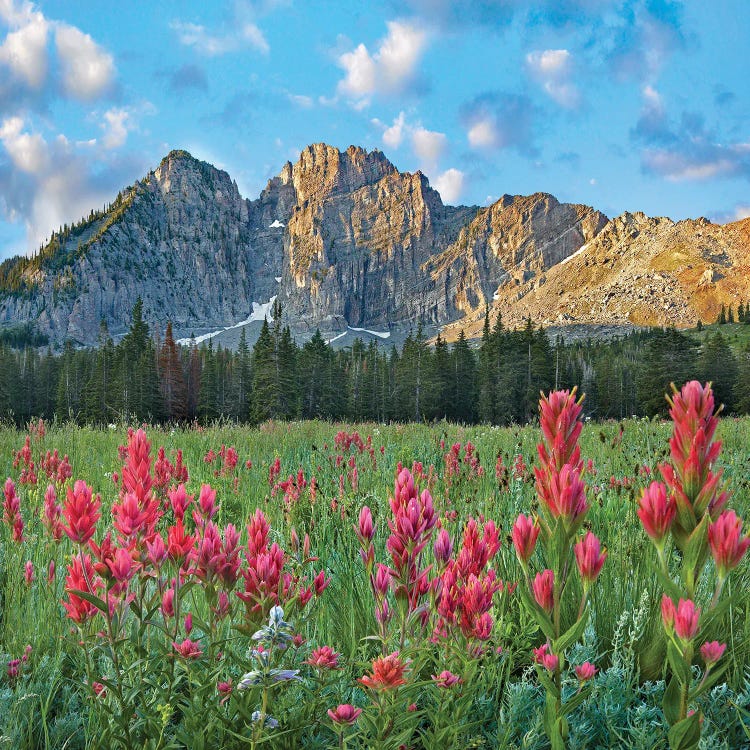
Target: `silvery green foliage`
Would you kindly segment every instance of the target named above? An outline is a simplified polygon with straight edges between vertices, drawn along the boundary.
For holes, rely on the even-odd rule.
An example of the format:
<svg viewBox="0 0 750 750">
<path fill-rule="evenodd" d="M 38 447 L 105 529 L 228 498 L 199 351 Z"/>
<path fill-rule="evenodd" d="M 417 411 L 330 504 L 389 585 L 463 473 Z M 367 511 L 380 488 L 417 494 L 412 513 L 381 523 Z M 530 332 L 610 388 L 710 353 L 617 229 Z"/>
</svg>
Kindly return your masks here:
<svg viewBox="0 0 750 750">
<path fill-rule="evenodd" d="M 649 608 L 649 592 L 644 588 L 637 608 L 630 610 L 624 610 L 617 622 L 613 633 L 612 650 L 612 666 L 625 672 L 631 680 L 637 676 L 637 661 L 636 644 L 643 635 L 648 620 Z"/>
<path fill-rule="evenodd" d="M 65 673 L 65 663 L 53 656 L 43 656 L 33 669 L 26 671 L 13 688 L 5 680 L 5 667 L 10 656 L 0 651 L 0 744 L 0 749 L 32 746 L 37 747 L 64 747 L 70 750 L 81 750 L 86 747 L 85 727 L 88 717 L 85 708 L 81 703 L 77 686 L 69 679 L 60 679 Z M 45 739 L 45 724 L 48 739 Z"/>
<path fill-rule="evenodd" d="M 568 744 L 570 750 L 603 750 L 614 747 L 668 750 L 667 727 L 661 707 L 664 688 L 664 681 L 638 683 L 628 668 L 612 667 L 596 675 L 592 695 L 570 718 L 570 733 Z M 532 680 L 527 672 L 520 680 L 508 685 L 505 704 L 502 708 L 498 722 L 498 747 L 542 750 L 549 747 L 540 719 L 544 704 L 543 691 Z M 738 712 L 734 706 L 750 706 L 750 675 L 747 675 L 742 692 L 736 692 L 725 684 L 715 687 L 700 703 L 705 715 L 701 750 L 734 750 L 738 748 L 750 748 L 750 738 L 742 726 Z M 566 688 L 573 691 L 575 687 L 570 679 Z"/>
</svg>

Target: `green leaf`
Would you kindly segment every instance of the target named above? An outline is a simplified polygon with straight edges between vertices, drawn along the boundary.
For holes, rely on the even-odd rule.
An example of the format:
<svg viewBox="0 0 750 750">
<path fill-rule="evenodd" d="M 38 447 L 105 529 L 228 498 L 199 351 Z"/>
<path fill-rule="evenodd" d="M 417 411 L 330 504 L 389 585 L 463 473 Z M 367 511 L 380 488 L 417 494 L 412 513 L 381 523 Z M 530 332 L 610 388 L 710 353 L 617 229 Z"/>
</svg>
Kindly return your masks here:
<svg viewBox="0 0 750 750">
<path fill-rule="evenodd" d="M 138 603 L 136 599 L 133 599 L 130 603 L 129 607 L 135 616 L 140 620 L 142 619 L 142 610 Z"/>
<path fill-rule="evenodd" d="M 735 598 L 728 596 L 720 601 L 717 605 L 703 614 L 700 621 L 700 628 L 701 632 L 705 631 L 716 621 L 720 620 L 727 612 Z"/>
<path fill-rule="evenodd" d="M 692 750 L 698 747 L 700 739 L 701 732 L 700 719 L 702 713 L 698 712 L 680 721 L 671 727 L 668 737 L 671 750 Z"/>
<path fill-rule="evenodd" d="M 536 621 L 542 631 L 547 638 L 551 640 L 554 636 L 554 627 L 552 621 L 544 610 L 539 606 L 525 586 L 519 586 L 517 590 L 520 593 L 523 604 Z"/>
<path fill-rule="evenodd" d="M 689 684 L 692 676 L 690 669 L 690 665 L 686 663 L 681 652 L 674 642 L 670 640 L 667 644 L 667 657 L 673 672 L 678 678 L 682 684 Z"/>
<path fill-rule="evenodd" d="M 680 715 L 681 687 L 679 680 L 673 675 L 668 684 L 663 697 L 662 705 L 667 722 L 671 726 L 675 725 L 679 721 Z"/>
<path fill-rule="evenodd" d="M 563 654 L 567 648 L 579 640 L 582 636 L 584 632 L 588 618 L 588 610 L 585 610 L 582 616 L 559 638 L 553 642 L 552 647 L 553 652 L 559 655 Z"/>
<path fill-rule="evenodd" d="M 567 726 L 564 719 L 562 717 L 557 720 L 554 726 L 552 734 L 550 736 L 552 750 L 566 750 L 566 746 L 564 736 L 567 732 L 565 730 Z"/>
<path fill-rule="evenodd" d="M 713 687 L 728 669 L 731 663 L 728 659 L 723 665 L 719 667 L 714 666 L 705 679 L 691 694 L 691 700 L 698 697 Z"/>
<path fill-rule="evenodd" d="M 558 571 L 562 569 L 562 563 L 570 553 L 570 537 L 573 535 L 566 530 L 563 522 L 562 517 L 558 517 L 555 525 L 553 545 L 554 545 L 553 558 L 554 563 L 553 568 Z M 554 584 L 558 585 L 557 579 Z"/>
<path fill-rule="evenodd" d="M 697 582 L 697 575 L 705 559 L 708 547 L 707 531 L 709 520 L 709 515 L 705 514 L 700 522 L 691 533 L 687 540 L 684 556 L 683 566 L 683 570 L 694 571 L 695 575 L 695 581 Z"/>
<path fill-rule="evenodd" d="M 546 669 L 537 665 L 537 673 L 540 682 L 549 696 L 551 696 L 557 701 L 560 697 L 560 692 Z"/>
<path fill-rule="evenodd" d="M 654 569 L 665 593 L 673 599 L 679 600 L 680 596 L 684 598 L 684 593 L 680 587 L 662 570 L 660 566 L 654 566 Z"/>
<path fill-rule="evenodd" d="M 554 732 L 557 718 L 556 709 L 556 701 L 553 695 L 548 692 L 546 698 L 545 708 L 544 712 L 543 723 L 546 735 L 551 739 Z"/>
<path fill-rule="evenodd" d="M 589 683 L 582 688 L 581 691 L 572 696 L 563 706 L 562 712 L 564 716 L 569 716 L 574 711 L 590 696 L 593 689 L 593 685 Z"/>
<path fill-rule="evenodd" d="M 76 596 L 87 601 L 92 604 L 104 614 L 108 614 L 108 608 L 104 600 L 89 592 L 71 589 L 70 592 Z"/>
</svg>

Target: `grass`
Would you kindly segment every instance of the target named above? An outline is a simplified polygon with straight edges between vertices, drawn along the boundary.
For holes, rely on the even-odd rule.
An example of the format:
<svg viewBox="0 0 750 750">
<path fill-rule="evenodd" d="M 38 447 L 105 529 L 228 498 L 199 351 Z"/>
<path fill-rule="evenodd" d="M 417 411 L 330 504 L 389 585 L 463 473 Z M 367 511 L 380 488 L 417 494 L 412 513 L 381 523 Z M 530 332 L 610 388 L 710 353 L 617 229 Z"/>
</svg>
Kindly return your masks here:
<svg viewBox="0 0 750 750">
<path fill-rule="evenodd" d="M 310 643 L 331 645 L 342 654 L 354 679 L 374 650 L 367 637 L 376 631 L 369 590 L 353 530 L 361 505 L 370 505 L 377 525 L 376 558 L 384 561 L 388 500 L 398 462 L 409 468 L 418 460 L 445 526 L 455 535 L 469 516 L 493 518 L 507 538 L 518 511 L 529 512 L 536 504 L 532 470 L 539 433 L 534 426 L 501 429 L 488 426 L 341 424 L 305 422 L 291 424 L 267 423 L 254 430 L 227 424 L 201 429 L 147 429 L 153 452 L 164 445 L 168 457 L 179 447 L 190 472 L 188 491 L 196 494 L 203 482 L 217 489 L 221 507 L 218 524 L 234 523 L 241 529 L 258 506 L 267 514 L 275 537 L 287 544 L 291 527 L 310 536 L 311 548 L 333 580 L 313 618 L 303 625 L 303 634 Z M 653 551 L 635 514 L 641 488 L 657 476 L 657 464 L 667 458 L 671 424 L 628 419 L 622 423 L 586 424 L 581 437 L 582 457 L 592 465 L 585 475 L 591 505 L 590 524 L 610 552 L 593 600 L 595 630 L 580 649 L 601 668 L 603 683 L 619 670 L 628 672 L 629 699 L 617 709 L 644 713 L 650 704 L 658 707 L 658 683 L 663 676 L 664 639 L 659 610 L 661 588 L 650 568 Z M 57 548 L 41 532 L 38 517 L 47 485 L 42 475 L 37 486 L 18 486 L 28 536 L 22 547 L 12 543 L 6 525 L 0 530 L 0 658 L 19 657 L 27 643 L 33 647 L 32 664 L 17 685 L 0 673 L 0 746 L 25 747 L 95 747 L 96 732 L 81 688 L 81 669 L 61 606 L 64 565 L 73 549 L 66 539 Z M 486 703 L 474 707 L 494 722 L 495 738 L 481 740 L 495 746 L 545 747 L 524 741 L 504 724 L 526 701 L 539 698 L 527 675 L 531 649 L 540 638 L 516 601 L 497 634 L 507 652 L 495 684 L 486 675 Z M 118 497 L 111 475 L 122 468 L 117 446 L 125 442 L 124 430 L 52 425 L 43 438 L 32 443 L 36 456 L 55 448 L 70 457 L 74 479 L 83 478 L 103 497 L 103 511 Z M 732 577 L 733 604 L 728 614 L 704 636 L 729 642 L 726 688 L 737 701 L 744 694 L 750 650 L 750 573 L 746 559 Z M 718 434 L 724 445 L 721 460 L 733 494 L 729 505 L 745 518 L 750 507 L 750 419 L 723 419 Z M 270 488 L 269 467 L 280 458 L 281 481 L 301 470 L 308 482 L 315 476 L 318 488 L 314 501 L 308 488 L 291 508 Z M 443 457 L 453 443 L 474 444 L 484 472 L 446 477 Z M 0 473 L 18 479 L 12 456 L 23 444 L 26 433 L 4 428 L 0 432 Z M 236 447 L 240 458 L 236 469 L 216 477 L 217 465 L 204 462 L 205 454 L 224 445 Z M 494 564 L 500 578 L 513 581 L 521 575 L 512 546 L 506 539 Z M 356 431 L 372 440 L 372 453 L 335 449 L 336 433 Z M 730 736 L 738 736 L 742 726 L 725 696 L 719 723 L 734 721 Z M 596 711 L 614 711 L 599 694 L 599 710 L 586 705 L 587 721 L 607 722 Z M 32 561 L 37 578 L 29 588 L 23 580 L 25 560 Z M 57 576 L 53 587 L 45 585 L 49 560 L 56 559 Z M 355 491 L 348 476 L 350 459 L 358 469 L 359 481 Z M 507 471 L 498 481 L 494 468 L 499 454 Z M 527 715 L 522 722 L 531 737 L 538 728 Z M 750 334 L 750 326 L 724 326 L 723 330 L 738 328 Z M 581 728 L 582 748 L 591 739 Z M 99 529 L 110 524 L 106 510 Z"/>
</svg>

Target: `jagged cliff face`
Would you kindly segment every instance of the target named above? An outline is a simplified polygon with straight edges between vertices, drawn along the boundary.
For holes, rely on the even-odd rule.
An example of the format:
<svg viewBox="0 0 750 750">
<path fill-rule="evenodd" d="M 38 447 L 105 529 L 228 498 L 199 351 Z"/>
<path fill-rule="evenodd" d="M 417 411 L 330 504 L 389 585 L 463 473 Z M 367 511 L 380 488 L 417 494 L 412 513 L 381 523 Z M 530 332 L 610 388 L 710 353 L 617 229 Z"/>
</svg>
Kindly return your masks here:
<svg viewBox="0 0 750 750">
<path fill-rule="evenodd" d="M 247 316 L 258 289 L 267 294 L 274 276 L 280 273 L 281 259 L 269 250 L 268 237 L 253 224 L 264 220 L 263 197 L 254 206 L 241 197 L 229 175 L 182 152 L 173 152 L 152 172 L 126 192 L 113 222 L 110 215 L 91 224 L 68 239 L 59 252 L 73 254 L 75 261 L 56 273 L 41 268 L 31 271 L 36 287 L 25 295 L 5 295 L 0 301 L 0 322 L 35 321 L 39 330 L 57 342 L 68 339 L 87 345 L 96 341 L 101 320 L 105 320 L 114 336 L 126 331 L 134 301 L 141 296 L 148 321 L 162 328 L 171 319 L 176 330 L 185 331 L 194 327 L 218 327 Z M 273 247 L 280 245 L 277 229 Z M 275 267 L 265 266 L 271 257 Z"/>
<path fill-rule="evenodd" d="M 386 327 L 392 321 L 442 322 L 455 313 L 443 292 L 423 271 L 422 266 L 437 252 L 456 237 L 461 225 L 476 209 L 446 207 L 421 173 L 401 175 L 379 151 L 370 153 L 351 147 L 344 154 L 322 143 L 306 148 L 291 173 L 297 199 L 284 239 L 284 272 L 282 294 L 290 319 L 313 326 L 321 324 Z"/>
<path fill-rule="evenodd" d="M 693 327 L 699 321 L 714 322 L 722 305 L 735 307 L 750 300 L 750 219 L 722 226 L 703 219 L 675 222 L 667 218 L 650 218 L 641 213 L 626 213 L 606 223 L 602 230 L 570 256 L 533 277 L 510 279 L 501 284 L 496 294 L 495 307 L 509 327 L 521 326 L 527 317 L 546 326 L 596 325 L 623 326 L 660 326 Z M 448 327 L 446 334 L 449 339 L 456 336 L 460 327 L 465 327 L 467 335 L 480 335 L 483 320 L 479 314 Z"/>
<path fill-rule="evenodd" d="M 569 256 L 594 237 L 606 225 L 607 217 L 594 209 L 584 205 L 561 204 L 551 195 L 539 193 L 530 196 L 504 196 L 490 207 L 480 210 L 469 224 L 461 229 L 458 239 L 425 266 L 435 282 L 444 282 L 449 290 L 447 296 L 460 311 L 468 315 L 484 310 L 493 300 L 498 287 L 509 282 L 522 283 L 537 276 Z"/>
<path fill-rule="evenodd" d="M 487 208 L 445 206 L 422 173 L 400 173 L 381 152 L 351 147 L 343 152 L 322 143 L 305 148 L 296 164 L 287 163 L 256 200 L 243 199 L 229 175 L 180 151 L 171 152 L 154 171 L 123 193 L 108 211 L 74 228 L 37 260 L 17 265 L 23 281 L 0 291 L 0 325 L 31 321 L 54 342 L 95 343 L 102 318 L 115 336 L 126 331 L 134 301 L 141 296 L 146 320 L 161 331 L 170 319 L 178 337 L 223 328 L 247 319 L 254 306 L 278 295 L 284 305 L 285 317 L 298 334 L 337 332 L 349 326 L 383 330 L 392 324 L 448 324 L 448 337 L 462 327 L 478 335 L 486 304 L 502 311 L 508 325 L 521 324 L 526 317 L 548 325 L 579 323 L 690 324 L 715 317 L 721 304 L 750 299 L 750 221 L 720 227 L 703 220 L 679 223 L 630 213 L 612 220 L 587 205 L 560 204 L 552 195 L 506 196 Z"/>
</svg>

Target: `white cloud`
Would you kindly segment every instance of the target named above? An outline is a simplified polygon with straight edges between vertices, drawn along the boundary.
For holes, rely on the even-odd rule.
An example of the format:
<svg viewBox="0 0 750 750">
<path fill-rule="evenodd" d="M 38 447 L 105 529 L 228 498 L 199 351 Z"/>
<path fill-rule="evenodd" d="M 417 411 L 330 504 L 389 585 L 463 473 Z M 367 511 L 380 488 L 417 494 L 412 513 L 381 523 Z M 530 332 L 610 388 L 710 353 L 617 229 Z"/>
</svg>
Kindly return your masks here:
<svg viewBox="0 0 750 750">
<path fill-rule="evenodd" d="M 444 203 L 455 205 L 459 200 L 464 188 L 465 176 L 463 172 L 455 168 L 451 168 L 437 176 L 433 183 L 436 190 L 439 192 Z"/>
<path fill-rule="evenodd" d="M 516 148 L 520 153 L 530 154 L 537 153 L 533 141 L 533 134 L 537 111 L 528 97 L 505 92 L 487 92 L 476 97 L 461 107 L 461 118 L 465 128 L 469 145 L 476 150 L 487 151 L 511 148 Z"/>
<path fill-rule="evenodd" d="M 19 4 L 12 0 L 0 0 L 0 16 L 8 26 L 18 28 L 31 22 L 36 12 L 35 11 L 32 3 L 28 2 L 24 2 Z"/>
<path fill-rule="evenodd" d="M 568 66 L 570 58 L 570 54 L 568 50 L 564 49 L 549 50 L 542 51 L 534 51 L 529 53 L 526 58 L 528 64 L 531 69 L 540 75 L 549 76 L 555 76 L 565 72 Z"/>
<path fill-rule="evenodd" d="M 470 126 L 467 132 L 467 136 L 470 146 L 481 149 L 490 149 L 495 148 L 499 145 L 500 139 L 494 119 L 489 116 L 484 116 L 474 121 Z"/>
<path fill-rule="evenodd" d="M 642 92 L 645 105 L 651 109 L 656 110 L 663 114 L 664 110 L 664 107 L 661 96 L 657 90 L 650 85 L 646 84 L 644 87 Z"/>
<path fill-rule="evenodd" d="M 565 108 L 573 109 L 579 106 L 581 99 L 579 90 L 571 80 L 573 73 L 572 57 L 569 51 L 565 49 L 550 49 L 542 51 L 532 51 L 526 55 L 526 66 L 529 73 L 542 87 L 546 94 L 552 98 L 556 103 Z"/>
<path fill-rule="evenodd" d="M 194 48 L 200 54 L 211 57 L 241 50 L 249 45 L 265 55 L 271 50 L 262 32 L 253 22 L 241 22 L 238 28 L 233 28 L 222 33 L 213 33 L 201 25 L 176 20 L 170 23 L 170 27 L 175 31 L 181 44 Z"/>
<path fill-rule="evenodd" d="M 353 100 L 359 108 L 367 105 L 374 94 L 387 95 L 402 93 L 415 83 L 416 69 L 428 41 L 428 36 L 426 30 L 406 21 L 391 21 L 387 23 L 388 35 L 379 42 L 378 50 L 371 54 L 364 44 L 359 44 L 354 50 L 341 54 L 338 58 L 338 64 L 345 72 L 345 77 L 338 83 L 338 92 Z"/>
<path fill-rule="evenodd" d="M 52 230 L 66 222 L 75 221 L 111 195 L 103 194 L 89 183 L 89 171 L 85 152 L 78 152 L 62 134 L 47 142 L 40 133 L 29 132 L 28 124 L 19 117 L 5 119 L 0 127 L 0 141 L 16 167 L 23 176 L 23 180 L 11 177 L 10 185 L 3 185 L 1 207 L 10 219 L 24 218 L 29 249 L 35 248 L 47 238 Z"/>
<path fill-rule="evenodd" d="M 371 122 L 382 131 L 382 140 L 385 147 L 393 149 L 398 149 L 406 137 L 410 140 L 413 152 L 419 161 L 423 171 L 428 172 L 435 171 L 437 164 L 448 148 L 448 139 L 444 133 L 426 129 L 419 123 L 408 123 L 406 115 L 402 110 L 389 127 L 375 117 Z"/>
<path fill-rule="evenodd" d="M 0 64 L 6 65 L 16 77 L 20 79 L 33 89 L 39 89 L 46 79 L 48 66 L 47 44 L 48 24 L 42 13 L 30 13 L 27 22 L 18 29 L 9 33 L 0 47 Z"/>
<path fill-rule="evenodd" d="M 313 105 L 313 98 L 307 95 L 292 94 L 288 94 L 289 100 L 296 105 L 304 109 L 310 109 Z"/>
<path fill-rule="evenodd" d="M 745 219 L 750 218 L 750 205 L 738 205 L 735 210 L 734 215 L 734 221 L 739 221 Z"/>
<path fill-rule="evenodd" d="M 25 225 L 28 251 L 34 250 L 58 227 L 65 223 L 72 223 L 87 215 L 93 206 L 99 206 L 112 199 L 119 189 L 145 170 L 146 165 L 141 157 L 118 157 L 113 150 L 134 126 L 134 110 L 110 109 L 104 115 L 103 127 L 106 133 L 100 142 L 95 139 L 73 142 L 60 133 L 47 137 L 35 128 L 31 120 L 15 116 L 0 121 L 0 154 L 6 153 L 5 164 L 0 158 L 0 218 L 13 222 L 22 221 Z M 138 112 L 148 112 L 150 107 L 147 103 L 139 106 Z"/>
<path fill-rule="evenodd" d="M 737 152 L 731 155 L 725 150 L 715 150 L 710 154 L 693 154 L 681 152 L 674 150 L 664 149 L 662 150 L 646 150 L 643 154 L 643 165 L 646 170 L 660 175 L 673 182 L 694 181 L 701 181 L 717 177 L 730 176 L 736 173 L 739 169 L 738 162 L 734 157 Z"/>
<path fill-rule="evenodd" d="M 393 124 L 385 129 L 382 136 L 383 143 L 387 146 L 394 149 L 399 148 L 403 138 L 405 126 L 405 115 L 402 110 L 394 120 Z"/>
<path fill-rule="evenodd" d="M 375 92 L 377 76 L 377 65 L 364 44 L 360 44 L 355 50 L 342 54 L 339 58 L 339 64 L 346 72 L 346 78 L 339 83 L 338 90 L 355 98 L 366 97 Z"/>
<path fill-rule="evenodd" d="M 101 126 L 104 129 L 103 144 L 106 149 L 115 149 L 121 147 L 126 142 L 129 131 L 132 127 L 131 112 L 125 108 L 112 108 L 104 113 L 104 121 Z"/>
<path fill-rule="evenodd" d="M 421 161 L 421 162 L 429 167 L 433 165 L 438 161 L 445 151 L 448 144 L 446 134 L 434 131 L 430 131 L 418 125 L 412 132 L 412 143 L 415 154 Z"/>
<path fill-rule="evenodd" d="M 75 27 L 60 23 L 55 28 L 55 40 L 62 69 L 62 81 L 65 92 L 78 99 L 86 101 L 97 98 L 109 88 L 113 80 L 115 72 L 113 57 L 95 42 L 92 38 Z"/>
<path fill-rule="evenodd" d="M 49 111 L 51 100 L 60 95 L 90 102 L 110 91 L 116 72 L 114 61 L 111 54 L 80 29 L 64 22 L 46 18 L 32 2 L 16 2 L 12 0 L 0 0 L 0 22 L 6 26 L 4 38 L 0 35 L 0 111 L 7 114 L 23 111 Z M 50 56 L 50 47 L 55 50 Z"/>
<path fill-rule="evenodd" d="M 40 135 L 23 132 L 25 124 L 21 117 L 12 117 L 3 121 L 0 131 L 0 140 L 16 168 L 28 174 L 36 175 L 41 174 L 47 169 L 49 163 L 46 144 Z"/>
<path fill-rule="evenodd" d="M 425 31 L 407 23 L 394 21 L 387 24 L 389 32 L 376 56 L 378 62 L 385 76 L 385 86 L 397 90 L 403 86 L 407 77 L 411 74 L 419 60 L 426 43 L 427 36 Z"/>
</svg>

